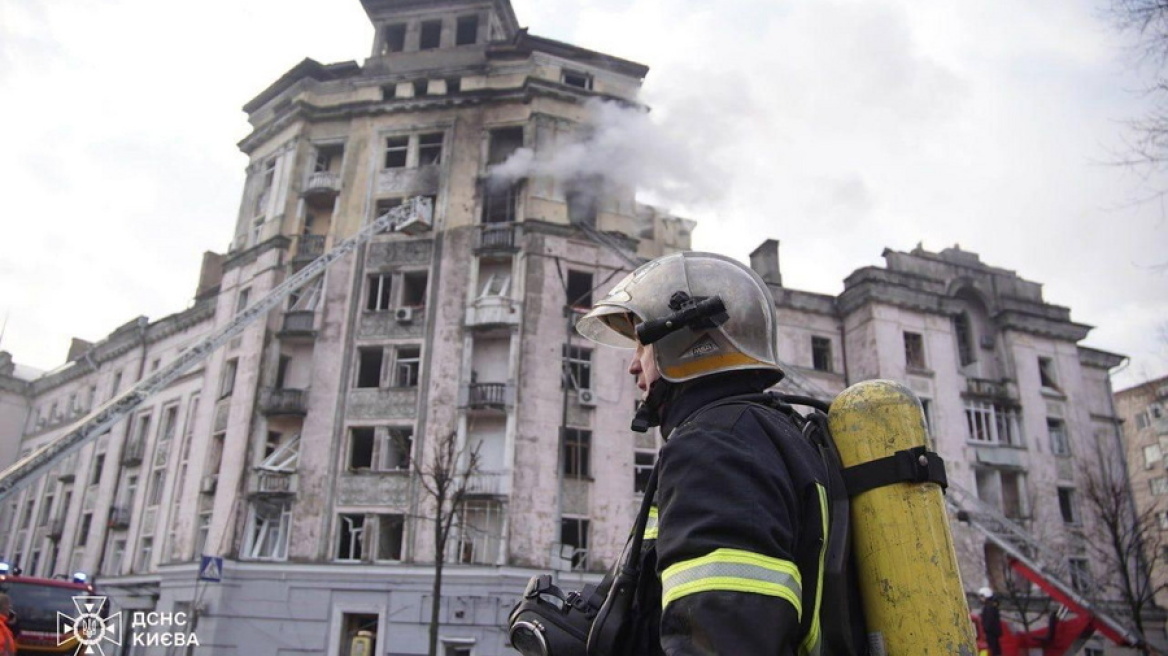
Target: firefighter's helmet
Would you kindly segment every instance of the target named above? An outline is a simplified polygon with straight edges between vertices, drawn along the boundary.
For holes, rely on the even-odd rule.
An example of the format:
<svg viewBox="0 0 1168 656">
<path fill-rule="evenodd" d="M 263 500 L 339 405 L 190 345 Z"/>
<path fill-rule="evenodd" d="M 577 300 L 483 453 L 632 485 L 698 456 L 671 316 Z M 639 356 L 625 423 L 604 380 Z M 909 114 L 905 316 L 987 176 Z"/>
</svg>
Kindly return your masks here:
<svg viewBox="0 0 1168 656">
<path fill-rule="evenodd" d="M 634 348 L 637 344 L 636 327 L 638 323 L 665 318 L 677 311 L 679 299 L 701 300 L 717 295 L 722 299 L 728 318 L 719 325 L 679 329 L 654 342 L 657 365 L 662 378 L 672 382 L 681 382 L 719 372 L 754 369 L 779 371 L 775 350 L 777 332 L 774 300 L 765 283 L 753 270 L 726 256 L 702 252 L 682 252 L 657 258 L 643 265 L 621 281 L 575 324 L 581 336 L 601 344 L 621 348 Z"/>
</svg>

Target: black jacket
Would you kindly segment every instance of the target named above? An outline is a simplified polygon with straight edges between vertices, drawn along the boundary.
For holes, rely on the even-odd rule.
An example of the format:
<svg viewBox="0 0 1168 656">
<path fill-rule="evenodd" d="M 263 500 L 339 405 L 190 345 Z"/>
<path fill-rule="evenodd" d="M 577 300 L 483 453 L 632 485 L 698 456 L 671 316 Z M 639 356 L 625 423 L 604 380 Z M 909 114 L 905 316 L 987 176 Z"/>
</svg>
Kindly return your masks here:
<svg viewBox="0 0 1168 656">
<path fill-rule="evenodd" d="M 634 612 L 637 622 L 633 654 L 756 656 L 784 656 L 812 652 L 818 635 L 821 551 L 826 541 L 824 471 L 819 454 L 782 412 L 756 403 L 717 403 L 731 397 L 760 392 L 776 380 L 768 376 L 737 372 L 675 386 L 663 409 L 661 430 L 667 441 L 659 456 L 656 525 L 647 528 Z"/>
</svg>

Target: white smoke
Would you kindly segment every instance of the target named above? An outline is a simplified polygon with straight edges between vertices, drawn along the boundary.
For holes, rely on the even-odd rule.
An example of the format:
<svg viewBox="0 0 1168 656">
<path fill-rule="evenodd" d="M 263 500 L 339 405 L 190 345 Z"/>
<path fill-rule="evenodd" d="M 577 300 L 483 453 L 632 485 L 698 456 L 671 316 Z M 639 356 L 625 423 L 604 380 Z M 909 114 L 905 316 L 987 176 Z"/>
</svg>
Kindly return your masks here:
<svg viewBox="0 0 1168 656">
<path fill-rule="evenodd" d="M 708 204 L 718 192 L 712 174 L 698 166 L 684 139 L 671 135 L 669 127 L 653 121 L 648 111 L 610 101 L 594 99 L 587 102 L 588 119 L 576 139 L 558 143 L 552 148 L 536 152 L 527 147 L 519 148 L 505 161 L 490 168 L 488 173 L 493 182 L 510 183 L 520 178 L 537 176 L 550 177 L 562 184 L 581 179 L 603 179 L 605 189 L 630 188 L 656 202 L 695 205 Z"/>
</svg>

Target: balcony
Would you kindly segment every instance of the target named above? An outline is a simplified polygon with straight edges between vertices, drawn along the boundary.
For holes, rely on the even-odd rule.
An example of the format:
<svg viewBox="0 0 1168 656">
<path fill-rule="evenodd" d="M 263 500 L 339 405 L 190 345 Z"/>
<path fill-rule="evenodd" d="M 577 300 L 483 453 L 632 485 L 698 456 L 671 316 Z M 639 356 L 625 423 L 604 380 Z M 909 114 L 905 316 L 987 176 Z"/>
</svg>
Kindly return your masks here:
<svg viewBox="0 0 1168 656">
<path fill-rule="evenodd" d="M 470 495 L 483 496 L 508 496 L 510 491 L 510 477 L 507 471 L 480 471 L 472 474 L 467 481 L 466 493 Z"/>
<path fill-rule="evenodd" d="M 491 253 L 516 252 L 519 247 L 519 224 L 507 222 L 503 223 L 493 223 L 481 224 L 475 238 L 474 250 L 476 254 Z"/>
<path fill-rule="evenodd" d="M 468 386 L 468 407 L 475 408 L 504 409 L 506 405 L 506 383 L 473 383 Z"/>
<path fill-rule="evenodd" d="M 109 521 L 108 524 L 109 528 L 114 529 L 126 528 L 129 526 L 131 517 L 130 508 L 126 506 L 115 506 L 110 509 Z"/>
<path fill-rule="evenodd" d="M 66 522 L 64 515 L 53 519 L 49 525 L 48 534 L 49 539 L 55 542 L 59 540 L 63 534 Z"/>
<path fill-rule="evenodd" d="M 308 234 L 299 236 L 296 251 L 292 259 L 293 265 L 301 265 L 309 263 L 324 253 L 325 249 L 326 239 L 326 235 L 316 235 Z"/>
<path fill-rule="evenodd" d="M 142 441 L 133 441 L 126 444 L 121 456 L 121 464 L 125 466 L 135 466 L 142 462 L 144 451 L 144 445 Z"/>
<path fill-rule="evenodd" d="M 475 300 L 473 304 L 467 308 L 466 326 L 470 328 L 476 328 L 498 326 L 518 326 L 522 315 L 519 302 L 509 297 L 503 296 L 484 296 Z"/>
<path fill-rule="evenodd" d="M 315 328 L 315 311 L 289 311 L 284 314 L 281 328 L 277 333 L 277 337 L 286 341 L 315 339 L 317 332 Z"/>
<path fill-rule="evenodd" d="M 276 496 L 295 495 L 298 488 L 298 474 L 294 472 L 257 469 L 248 479 L 248 494 L 254 496 Z"/>
<path fill-rule="evenodd" d="M 994 380 L 975 378 L 966 378 L 966 393 L 971 396 L 1005 400 L 1010 400 L 1015 398 L 1012 392 L 1012 386 L 1010 381 L 1006 380 Z"/>
<path fill-rule="evenodd" d="M 266 416 L 304 416 L 307 412 L 306 390 L 281 388 L 265 388 L 261 393 L 259 410 Z"/>
<path fill-rule="evenodd" d="M 331 201 L 339 194 L 341 185 L 339 173 L 328 171 L 317 171 L 310 175 L 305 185 L 302 195 L 310 204 L 319 205 L 325 204 Z"/>
</svg>

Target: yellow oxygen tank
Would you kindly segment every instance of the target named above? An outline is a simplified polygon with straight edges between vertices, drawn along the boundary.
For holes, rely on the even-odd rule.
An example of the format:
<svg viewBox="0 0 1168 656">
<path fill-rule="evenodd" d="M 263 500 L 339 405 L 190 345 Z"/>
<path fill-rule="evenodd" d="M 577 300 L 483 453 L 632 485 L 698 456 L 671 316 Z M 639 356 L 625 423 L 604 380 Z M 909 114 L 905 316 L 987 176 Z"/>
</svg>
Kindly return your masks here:
<svg viewBox="0 0 1168 656">
<path fill-rule="evenodd" d="M 859 493 L 851 499 L 853 548 L 872 654 L 878 656 L 976 655 L 976 638 L 960 576 L 941 489 L 938 483 L 909 481 L 888 484 Z M 900 454 L 901 466 L 926 466 L 927 458 L 920 452 L 927 444 L 923 413 L 918 399 L 905 386 L 889 380 L 871 380 L 848 387 L 831 403 L 829 426 L 845 469 L 918 448 L 914 454 Z"/>
</svg>

